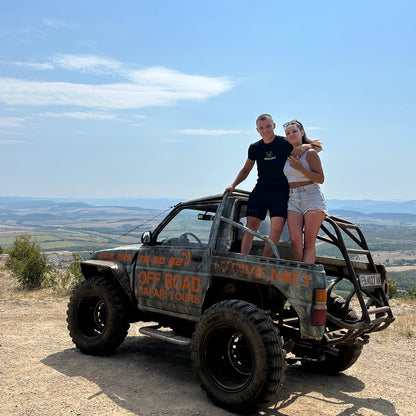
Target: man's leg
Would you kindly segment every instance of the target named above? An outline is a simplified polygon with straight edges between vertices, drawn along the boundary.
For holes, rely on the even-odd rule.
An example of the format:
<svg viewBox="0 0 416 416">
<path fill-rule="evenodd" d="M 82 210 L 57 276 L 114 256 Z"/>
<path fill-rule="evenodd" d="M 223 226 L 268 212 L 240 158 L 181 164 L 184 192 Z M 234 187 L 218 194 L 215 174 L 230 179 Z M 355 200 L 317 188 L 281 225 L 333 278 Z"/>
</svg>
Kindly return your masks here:
<svg viewBox="0 0 416 416">
<path fill-rule="evenodd" d="M 241 253 L 244 254 L 248 254 L 250 253 L 254 236 L 252 234 L 248 233 L 244 233 L 242 238 L 241 249 Z M 257 231 L 260 225 L 261 221 L 261 220 L 255 217 L 249 216 L 247 218 L 247 226 L 250 230 Z"/>
<path fill-rule="evenodd" d="M 269 236 L 270 240 L 272 240 L 275 244 L 277 246 L 280 240 L 281 235 L 283 230 L 286 219 L 281 217 L 271 217 L 271 228 Z M 271 257 L 273 253 L 273 251 L 270 245 L 266 244 L 263 251 L 263 256 L 266 257 Z"/>
</svg>

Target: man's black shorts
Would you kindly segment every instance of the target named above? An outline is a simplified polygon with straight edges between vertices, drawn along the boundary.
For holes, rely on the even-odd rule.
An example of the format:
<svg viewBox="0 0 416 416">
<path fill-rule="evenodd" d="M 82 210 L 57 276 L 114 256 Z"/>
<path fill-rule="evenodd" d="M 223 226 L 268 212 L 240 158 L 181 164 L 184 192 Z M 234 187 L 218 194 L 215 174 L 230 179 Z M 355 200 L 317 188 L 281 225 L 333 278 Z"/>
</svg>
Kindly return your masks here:
<svg viewBox="0 0 416 416">
<path fill-rule="evenodd" d="M 270 217 L 278 217 L 287 218 L 287 213 L 288 193 L 274 192 L 267 191 L 256 189 L 254 189 L 250 196 L 248 201 L 247 212 L 246 216 L 251 216 L 259 219 L 264 220 L 268 210 Z"/>
</svg>

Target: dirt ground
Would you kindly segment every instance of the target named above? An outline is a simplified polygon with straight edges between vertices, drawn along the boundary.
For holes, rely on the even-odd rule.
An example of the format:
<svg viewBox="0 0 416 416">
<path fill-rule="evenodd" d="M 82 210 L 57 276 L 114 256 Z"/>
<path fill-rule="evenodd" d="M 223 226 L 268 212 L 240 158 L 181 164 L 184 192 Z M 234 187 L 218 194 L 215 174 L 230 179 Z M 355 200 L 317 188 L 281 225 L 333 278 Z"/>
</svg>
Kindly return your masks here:
<svg viewBox="0 0 416 416">
<path fill-rule="evenodd" d="M 66 326 L 66 309 L 67 299 L 52 297 L 39 299 L 39 295 L 24 294 L 17 297 L 9 297 L 1 290 L 5 283 L 0 273 L 0 415 L 38 416 L 79 415 L 208 416 L 224 416 L 232 414 L 213 405 L 207 398 L 194 377 L 189 349 L 155 340 L 138 334 L 139 324 L 133 324 L 126 340 L 114 355 L 107 357 L 88 356 L 79 352 L 71 342 Z M 259 414 L 270 416 L 324 415 L 353 416 L 407 416 L 416 415 L 416 339 L 403 337 L 398 340 L 389 334 L 390 328 L 383 333 L 374 334 L 356 364 L 344 373 L 337 376 L 324 376 L 304 373 L 297 364 L 288 368 L 285 382 L 277 403 Z"/>
</svg>

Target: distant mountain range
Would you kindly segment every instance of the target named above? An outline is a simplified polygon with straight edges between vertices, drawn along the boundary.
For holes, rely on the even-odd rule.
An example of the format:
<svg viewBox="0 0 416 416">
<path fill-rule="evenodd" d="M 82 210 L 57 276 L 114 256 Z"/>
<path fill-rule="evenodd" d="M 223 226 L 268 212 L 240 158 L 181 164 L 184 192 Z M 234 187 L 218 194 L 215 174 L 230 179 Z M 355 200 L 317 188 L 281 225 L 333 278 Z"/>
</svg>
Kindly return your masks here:
<svg viewBox="0 0 416 416">
<path fill-rule="evenodd" d="M 67 208 L 71 205 L 74 207 L 82 207 L 86 208 L 89 206 L 98 207 L 130 207 L 148 209 L 164 210 L 184 200 L 171 198 L 81 198 L 77 199 L 61 198 L 37 198 L 15 197 L 0 197 L 0 209 L 7 209 L 38 208 L 50 206 L 53 203 L 58 205 L 62 204 Z M 326 201 L 331 214 L 337 215 L 341 212 L 345 212 L 367 214 L 405 214 L 416 215 L 416 200 L 404 201 L 405 202 L 387 201 L 365 200 L 348 200 L 330 199 Z"/>
<path fill-rule="evenodd" d="M 161 198 L 79 198 L 40 198 L 18 197 L 0 197 L 0 210 L 5 208 L 10 209 L 17 209 L 25 207 L 38 208 L 50 206 L 52 203 L 68 207 L 71 205 L 75 207 L 89 207 L 113 207 L 136 208 L 164 210 L 182 201 L 181 199 Z"/>
<path fill-rule="evenodd" d="M 15 236 L 24 233 L 35 236 L 45 251 L 90 251 L 108 245 L 138 243 L 142 232 L 154 229 L 161 220 L 179 200 L 166 198 L 152 199 L 139 198 L 109 199 L 51 199 L 12 197 L 0 197 L 0 246 L 6 248 L 10 247 Z M 373 246 L 385 250 L 400 252 L 396 264 L 406 264 L 409 250 L 415 250 L 416 216 L 416 201 L 400 202 L 359 200 L 328 200 L 329 214 L 345 219 L 365 228 L 367 237 Z"/>
<path fill-rule="evenodd" d="M 327 201 L 329 210 L 341 210 L 356 211 L 367 214 L 374 213 L 399 213 L 412 214 L 416 215 L 416 200 L 404 201 L 405 202 L 387 201 L 363 200 L 347 200 L 331 199 Z"/>
</svg>

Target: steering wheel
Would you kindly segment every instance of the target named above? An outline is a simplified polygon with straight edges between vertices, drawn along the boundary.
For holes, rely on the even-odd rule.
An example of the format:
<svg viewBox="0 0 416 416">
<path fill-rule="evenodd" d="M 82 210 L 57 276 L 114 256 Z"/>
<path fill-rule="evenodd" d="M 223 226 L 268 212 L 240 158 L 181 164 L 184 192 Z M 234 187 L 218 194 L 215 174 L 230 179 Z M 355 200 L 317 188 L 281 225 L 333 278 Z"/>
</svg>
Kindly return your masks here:
<svg viewBox="0 0 416 416">
<path fill-rule="evenodd" d="M 182 234 L 179 238 L 183 239 L 187 239 L 187 236 L 191 236 L 192 237 L 197 241 L 199 245 L 202 245 L 202 243 L 200 239 L 194 234 L 191 232 L 186 232 Z"/>
</svg>

